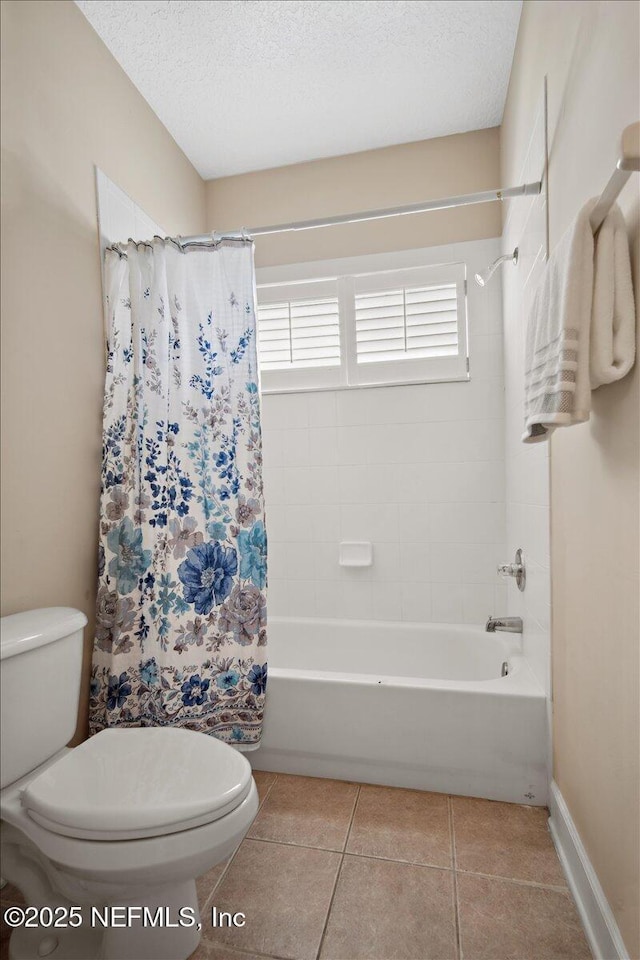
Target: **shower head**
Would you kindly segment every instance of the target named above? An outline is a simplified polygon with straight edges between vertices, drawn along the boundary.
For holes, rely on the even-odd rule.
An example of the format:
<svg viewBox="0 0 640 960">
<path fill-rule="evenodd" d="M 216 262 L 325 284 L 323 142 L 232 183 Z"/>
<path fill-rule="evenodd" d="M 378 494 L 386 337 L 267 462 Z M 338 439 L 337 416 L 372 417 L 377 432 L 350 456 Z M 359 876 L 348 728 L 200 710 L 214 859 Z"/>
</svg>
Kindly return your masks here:
<svg viewBox="0 0 640 960">
<path fill-rule="evenodd" d="M 507 254 L 499 257 L 488 267 L 486 269 L 475 274 L 475 280 L 479 286 L 484 287 L 488 282 L 494 273 L 501 264 L 507 261 L 511 260 L 515 266 L 518 261 L 518 248 L 516 247 L 512 254 Z"/>
</svg>

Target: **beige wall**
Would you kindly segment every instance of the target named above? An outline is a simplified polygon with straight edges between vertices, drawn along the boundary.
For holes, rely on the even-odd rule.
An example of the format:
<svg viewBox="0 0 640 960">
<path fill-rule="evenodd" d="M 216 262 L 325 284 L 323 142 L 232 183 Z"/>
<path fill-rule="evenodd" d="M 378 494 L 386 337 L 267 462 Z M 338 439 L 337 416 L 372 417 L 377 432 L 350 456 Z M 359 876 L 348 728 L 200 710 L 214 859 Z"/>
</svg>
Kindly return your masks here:
<svg viewBox="0 0 640 960">
<path fill-rule="evenodd" d="M 615 916 L 631 958 L 640 956 L 638 920 L 639 826 L 639 546 L 639 368 L 619 383 L 594 392 L 591 422 L 555 433 L 551 447 L 551 541 L 553 618 L 552 641 L 554 773 Z M 622 129 L 640 116 L 638 85 L 639 55 L 639 8 L 635 2 L 555 2 L 525 2 L 502 131 L 502 179 L 511 180 L 519 171 L 544 75 L 548 77 L 549 119 L 549 217 L 551 250 L 586 199 L 600 192 L 613 170 Z M 621 197 L 634 253 L 635 288 L 640 299 L 638 178 L 634 176 Z"/>
<path fill-rule="evenodd" d="M 344 214 L 348 212 L 395 206 L 499 187 L 499 129 L 489 129 L 224 178 L 207 182 L 207 230 L 226 230 Z M 256 264 L 263 266 L 424 247 L 498 236 L 501 231 L 499 204 L 491 203 L 392 219 L 256 238 Z"/>
<path fill-rule="evenodd" d="M 97 528 L 104 356 L 94 170 L 96 163 L 155 219 L 172 232 L 189 233 L 203 229 L 204 183 L 71 0 L 5 1 L 2 5 L 2 182 L 2 433 L 2 614 L 48 605 L 71 605 L 84 611 L 92 620 L 96 585 Z M 85 717 L 82 705 L 78 731 L 84 731 Z M 93 636 L 91 622 L 87 631 L 87 653 Z"/>
</svg>

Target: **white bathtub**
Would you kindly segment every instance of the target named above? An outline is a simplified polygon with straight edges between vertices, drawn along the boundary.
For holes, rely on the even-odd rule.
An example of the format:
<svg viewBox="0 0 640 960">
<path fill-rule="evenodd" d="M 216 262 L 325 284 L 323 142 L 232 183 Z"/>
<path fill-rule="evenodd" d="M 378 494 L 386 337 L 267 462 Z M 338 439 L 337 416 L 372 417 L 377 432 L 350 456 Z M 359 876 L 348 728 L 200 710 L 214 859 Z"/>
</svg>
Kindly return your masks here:
<svg viewBox="0 0 640 960">
<path fill-rule="evenodd" d="M 487 633 L 475 626 L 278 618 L 269 619 L 269 673 L 264 731 L 261 747 L 250 755 L 255 769 L 407 787 L 531 804 L 547 803 L 546 712 L 545 697 L 521 653 L 521 638 L 517 635 Z M 508 662 L 508 675 L 501 676 L 502 663 Z"/>
</svg>

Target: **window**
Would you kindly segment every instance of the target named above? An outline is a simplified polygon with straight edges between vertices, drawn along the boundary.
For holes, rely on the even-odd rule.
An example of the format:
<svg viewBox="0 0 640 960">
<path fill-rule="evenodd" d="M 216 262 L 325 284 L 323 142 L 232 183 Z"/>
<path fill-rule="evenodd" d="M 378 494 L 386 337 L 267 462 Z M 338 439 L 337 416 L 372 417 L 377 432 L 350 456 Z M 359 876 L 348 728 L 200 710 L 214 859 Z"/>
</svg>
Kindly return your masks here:
<svg viewBox="0 0 640 960">
<path fill-rule="evenodd" d="M 359 294 L 355 298 L 357 362 L 362 363 L 456 355 L 458 348 L 457 323 L 457 297 L 455 283 L 417 288 L 404 288 Z"/>
<path fill-rule="evenodd" d="M 258 346 L 262 385 L 265 391 L 312 389 L 460 379 L 468 378 L 465 288 L 465 264 L 456 263 L 274 284 L 258 285 Z"/>
</svg>

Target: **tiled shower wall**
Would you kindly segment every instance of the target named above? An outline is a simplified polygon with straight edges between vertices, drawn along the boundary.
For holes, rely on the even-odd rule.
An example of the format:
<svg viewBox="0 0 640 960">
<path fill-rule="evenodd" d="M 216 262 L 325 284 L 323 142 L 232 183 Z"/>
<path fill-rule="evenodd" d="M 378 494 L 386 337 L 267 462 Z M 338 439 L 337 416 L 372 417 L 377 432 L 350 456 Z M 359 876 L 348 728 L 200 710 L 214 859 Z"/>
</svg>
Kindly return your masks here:
<svg viewBox="0 0 640 960">
<path fill-rule="evenodd" d="M 507 608 L 510 615 L 520 615 L 524 622 L 523 651 L 543 689 L 550 696 L 550 643 L 551 621 L 549 519 L 549 443 L 524 444 L 521 440 L 524 420 L 524 362 L 527 315 L 533 292 L 544 270 L 547 256 L 546 182 L 540 195 L 509 202 L 503 236 L 505 249 L 520 248 L 518 269 L 505 273 L 503 280 L 505 361 L 506 441 L 505 445 L 507 552 L 510 560 L 518 547 L 523 548 L 527 575 L 525 592 L 519 592 L 512 580 L 508 586 Z M 531 135 L 520 172 L 520 182 L 530 182 L 542 179 L 546 166 L 546 108 L 543 96 L 531 125 Z"/>
<path fill-rule="evenodd" d="M 496 564 L 505 560 L 504 433 L 504 402 L 500 279 L 482 290 L 471 280 L 476 269 L 487 265 L 501 250 L 498 239 L 461 244 L 468 267 L 468 304 L 471 381 L 267 395 L 263 397 L 264 468 L 269 544 L 269 610 L 272 615 L 392 620 L 484 623 L 487 615 L 506 613 L 506 591 L 496 574 Z M 371 540 L 375 558 L 371 568 L 341 568 L 337 560 L 340 540 Z"/>
</svg>

